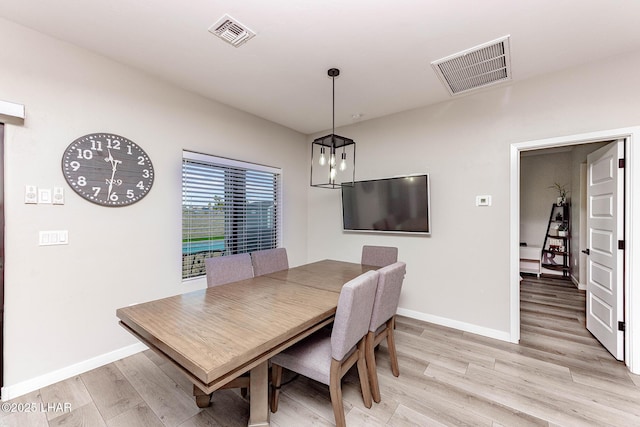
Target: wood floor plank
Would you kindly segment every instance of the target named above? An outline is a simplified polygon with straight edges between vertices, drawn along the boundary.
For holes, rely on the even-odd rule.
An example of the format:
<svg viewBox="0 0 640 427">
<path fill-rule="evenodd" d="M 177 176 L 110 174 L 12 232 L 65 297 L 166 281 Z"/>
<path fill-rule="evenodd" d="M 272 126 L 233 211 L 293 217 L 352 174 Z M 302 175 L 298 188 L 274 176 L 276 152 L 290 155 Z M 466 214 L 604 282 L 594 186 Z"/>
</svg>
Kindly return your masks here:
<svg viewBox="0 0 640 427">
<path fill-rule="evenodd" d="M 493 370 L 488 370 L 483 367 L 471 365 L 467 376 L 474 378 L 479 382 L 509 389 L 513 395 L 517 395 L 524 399 L 530 396 L 545 396 L 546 404 L 550 407 L 561 408 L 565 416 L 572 416 L 579 413 L 579 418 L 585 418 L 590 424 L 619 426 L 628 425 L 640 425 L 640 418 L 628 408 L 622 410 L 611 405 L 612 400 L 602 396 L 602 392 L 596 393 L 586 393 L 589 397 L 585 397 L 585 393 L 578 394 L 579 387 L 569 388 L 569 382 L 562 384 L 568 388 L 557 387 L 558 383 L 542 382 L 534 382 L 530 376 L 526 381 L 514 380 L 514 376 Z"/>
<path fill-rule="evenodd" d="M 32 413 L 18 412 L 12 412 L 7 414 L 0 419 L 0 426 L 7 427 L 49 427 L 46 414 L 45 412 Z"/>
<path fill-rule="evenodd" d="M 419 426 L 442 427 L 447 426 L 447 424 L 442 423 L 431 418 L 426 415 L 411 409 L 403 405 L 399 405 L 393 416 L 389 421 L 388 426 L 399 427 L 412 427 Z"/>
<path fill-rule="evenodd" d="M 199 409 L 194 403 L 194 399 L 188 395 L 159 368 L 142 353 L 134 355 L 118 361 L 114 363 L 161 421 L 168 426 L 175 426 L 198 413 Z"/>
<path fill-rule="evenodd" d="M 19 405 L 28 405 L 37 409 L 42 403 L 40 392 L 39 390 L 24 395 L 7 402 L 8 406 L 3 406 L 0 412 L 0 426 L 13 427 L 48 427 L 47 414 L 39 410 L 34 411 L 18 411 Z"/>
<path fill-rule="evenodd" d="M 133 408 L 143 402 L 142 398 L 114 364 L 104 366 L 80 375 L 97 408 L 102 415 L 103 419 L 107 421 Z"/>
<path fill-rule="evenodd" d="M 426 415 L 429 418 L 448 425 L 479 426 L 490 426 L 492 422 L 489 418 L 463 407 L 462 401 L 450 400 L 449 389 L 441 384 L 428 383 L 421 377 L 403 378 L 403 382 L 395 381 L 387 376 L 380 379 L 380 385 L 384 384 L 387 392 L 383 394 L 383 399 L 392 398 L 408 408 Z M 410 393 L 400 392 L 400 388 L 404 389 L 408 384 L 412 385 Z"/>
<path fill-rule="evenodd" d="M 541 419 L 561 425 L 575 425 L 582 426 L 593 425 L 589 419 L 578 414 L 574 415 L 569 413 L 563 405 L 538 393 L 532 389 L 525 391 L 523 384 L 501 382 L 490 376 L 482 378 L 478 375 L 470 377 L 436 366 L 429 366 L 425 374 L 444 383 L 450 383 L 472 395 L 481 396 L 517 411 L 529 414 Z"/>
<path fill-rule="evenodd" d="M 85 405 L 92 402 L 92 398 L 79 375 L 44 388 L 40 390 L 40 394 L 43 404 L 47 406 L 51 404 L 68 404 L 72 411 Z M 59 416 L 65 415 L 64 411 L 47 411 L 47 418 L 51 420 Z"/>
<path fill-rule="evenodd" d="M 207 413 L 208 417 L 224 427 L 245 427 L 249 419 L 249 401 L 241 397 L 235 390 L 225 389 L 214 392 L 212 397 L 210 406 L 202 411 Z"/>
<path fill-rule="evenodd" d="M 396 333 L 396 345 L 399 340 L 403 344 L 399 353 L 405 354 L 410 351 L 417 355 L 421 355 L 426 362 L 431 363 L 444 363 L 454 365 L 461 367 L 469 363 L 476 363 L 484 366 L 491 367 L 495 361 L 495 357 L 487 353 L 483 354 L 475 351 L 467 346 L 460 336 L 450 337 L 445 342 L 438 338 L 439 332 L 425 329 L 423 333 L 420 337 L 408 339 L 401 333 Z"/>
<path fill-rule="evenodd" d="M 638 398 L 640 394 L 638 390 L 633 390 L 629 387 L 622 393 L 600 382 L 591 381 L 590 383 L 574 381 L 576 377 L 573 373 L 569 378 L 549 375 L 543 375 L 539 372 L 522 369 L 522 367 L 498 361 L 495 371 L 510 377 L 519 379 L 525 382 L 542 388 L 551 390 L 549 394 L 559 393 L 563 395 L 570 395 L 574 399 L 578 401 L 591 402 L 618 410 L 631 416 L 640 416 L 640 405 L 638 405 Z"/>
<path fill-rule="evenodd" d="M 108 427 L 163 427 L 165 426 L 147 404 L 143 403 L 137 405 L 125 412 L 108 421 Z"/>
<path fill-rule="evenodd" d="M 303 377 L 300 377 L 285 386 L 281 389 L 281 395 L 286 394 L 293 401 L 300 405 L 304 406 L 328 422 L 334 423 L 334 416 L 331 404 L 330 395 L 328 386 Z M 352 406 L 349 400 L 343 399 L 344 403 L 345 415 L 351 410 Z M 343 386 L 343 394 L 349 393 Z"/>
<path fill-rule="evenodd" d="M 387 424 L 373 416 L 369 410 L 353 407 L 346 416 L 346 424 L 350 427 L 383 427 Z"/>
<path fill-rule="evenodd" d="M 52 419 L 49 423 L 49 427 L 78 426 L 107 427 L 107 425 L 101 415 L 94 403 L 91 402 L 81 407 L 76 408 L 72 411 L 61 415 Z"/>
<path fill-rule="evenodd" d="M 329 420 L 322 416 L 319 415 L 309 407 L 293 399 L 286 393 L 281 393 L 279 400 L 279 408 L 277 412 L 271 415 L 271 420 L 279 426 L 292 426 L 304 419 L 305 425 L 316 427 L 329 427 L 334 425 L 333 419 Z"/>
<path fill-rule="evenodd" d="M 481 417 L 481 421 L 473 418 L 473 423 L 484 422 L 490 425 L 492 420 L 501 422 L 506 425 L 533 426 L 546 425 L 543 421 L 524 413 L 520 413 L 510 408 L 502 406 L 481 396 L 471 395 L 465 391 L 458 388 L 453 384 L 442 383 L 427 376 L 421 375 L 411 378 L 405 377 L 401 374 L 402 378 L 395 378 L 390 372 L 380 374 L 381 383 L 385 385 L 383 389 L 383 402 L 390 398 L 398 400 L 404 405 L 412 408 L 416 406 L 403 395 L 396 396 L 389 392 L 396 387 L 403 388 L 410 384 L 421 391 L 413 391 L 413 397 L 424 395 L 424 399 L 417 400 L 434 400 L 439 401 L 441 406 L 446 407 L 448 412 L 459 414 L 464 413 L 471 413 Z M 438 419 L 436 415 L 432 415 L 430 419 L 434 420 Z M 455 422 L 464 421 L 459 419 Z M 440 419 L 443 423 L 445 420 Z"/>
</svg>

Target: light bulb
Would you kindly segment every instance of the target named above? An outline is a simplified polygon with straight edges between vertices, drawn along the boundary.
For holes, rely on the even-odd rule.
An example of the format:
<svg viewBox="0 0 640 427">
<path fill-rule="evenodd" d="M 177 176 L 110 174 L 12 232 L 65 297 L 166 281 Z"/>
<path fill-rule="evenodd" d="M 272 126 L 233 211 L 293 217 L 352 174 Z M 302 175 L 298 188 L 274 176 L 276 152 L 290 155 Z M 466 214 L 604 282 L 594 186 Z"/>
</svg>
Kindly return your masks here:
<svg viewBox="0 0 640 427">
<path fill-rule="evenodd" d="M 336 162 L 335 153 L 331 153 L 330 162 L 331 166 L 334 167 L 335 167 Z"/>
<path fill-rule="evenodd" d="M 346 153 L 344 151 L 341 156 L 341 160 L 339 168 L 340 168 L 340 171 L 345 171 L 347 167 L 346 157 Z"/>
<path fill-rule="evenodd" d="M 330 179 L 333 180 L 335 179 L 336 174 L 336 170 L 333 166 L 330 171 Z"/>
<path fill-rule="evenodd" d="M 325 151 L 324 147 L 321 147 L 320 154 L 319 163 L 322 167 L 323 166 L 326 164 L 326 160 Z"/>
</svg>

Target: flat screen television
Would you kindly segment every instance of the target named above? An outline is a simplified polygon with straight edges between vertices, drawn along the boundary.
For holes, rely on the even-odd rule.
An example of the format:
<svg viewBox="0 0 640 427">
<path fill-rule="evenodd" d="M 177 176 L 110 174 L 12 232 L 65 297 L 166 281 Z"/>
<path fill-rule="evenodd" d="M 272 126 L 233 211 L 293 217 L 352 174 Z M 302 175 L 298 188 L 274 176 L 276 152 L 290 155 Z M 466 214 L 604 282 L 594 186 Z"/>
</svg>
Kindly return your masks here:
<svg viewBox="0 0 640 427">
<path fill-rule="evenodd" d="M 346 186 L 341 187 L 342 197 L 343 229 L 347 231 L 380 232 L 422 234 L 431 234 L 430 215 L 430 186 L 428 174 L 361 181 L 356 181 L 353 186 Z"/>
</svg>

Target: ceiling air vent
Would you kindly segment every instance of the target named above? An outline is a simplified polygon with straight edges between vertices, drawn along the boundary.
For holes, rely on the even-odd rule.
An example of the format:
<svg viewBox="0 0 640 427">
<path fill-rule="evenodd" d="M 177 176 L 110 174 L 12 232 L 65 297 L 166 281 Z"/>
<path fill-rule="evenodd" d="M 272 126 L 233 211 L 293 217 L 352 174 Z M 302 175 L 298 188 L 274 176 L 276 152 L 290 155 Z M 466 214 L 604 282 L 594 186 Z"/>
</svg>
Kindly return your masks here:
<svg viewBox="0 0 640 427">
<path fill-rule="evenodd" d="M 229 15 L 225 14 L 215 23 L 209 28 L 209 32 L 210 32 L 235 47 L 239 47 L 240 46 L 250 39 L 255 36 L 255 32 L 254 32 Z"/>
<path fill-rule="evenodd" d="M 486 43 L 433 62 L 431 64 L 444 85 L 452 96 L 502 82 L 511 80 L 509 36 Z"/>
</svg>

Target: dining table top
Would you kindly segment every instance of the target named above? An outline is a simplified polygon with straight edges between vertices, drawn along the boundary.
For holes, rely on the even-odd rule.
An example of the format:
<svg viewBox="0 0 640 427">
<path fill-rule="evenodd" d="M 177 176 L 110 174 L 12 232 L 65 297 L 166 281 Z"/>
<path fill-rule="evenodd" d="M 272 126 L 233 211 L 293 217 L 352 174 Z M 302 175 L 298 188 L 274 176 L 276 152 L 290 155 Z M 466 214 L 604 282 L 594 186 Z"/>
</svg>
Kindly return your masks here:
<svg viewBox="0 0 640 427">
<path fill-rule="evenodd" d="M 122 326 L 148 345 L 175 363 L 201 389 L 209 393 L 298 341 L 331 321 L 336 311 L 339 294 L 343 284 L 363 273 L 376 267 L 331 260 L 325 260 L 245 280 L 208 288 L 121 308 L 116 313 Z"/>
</svg>

